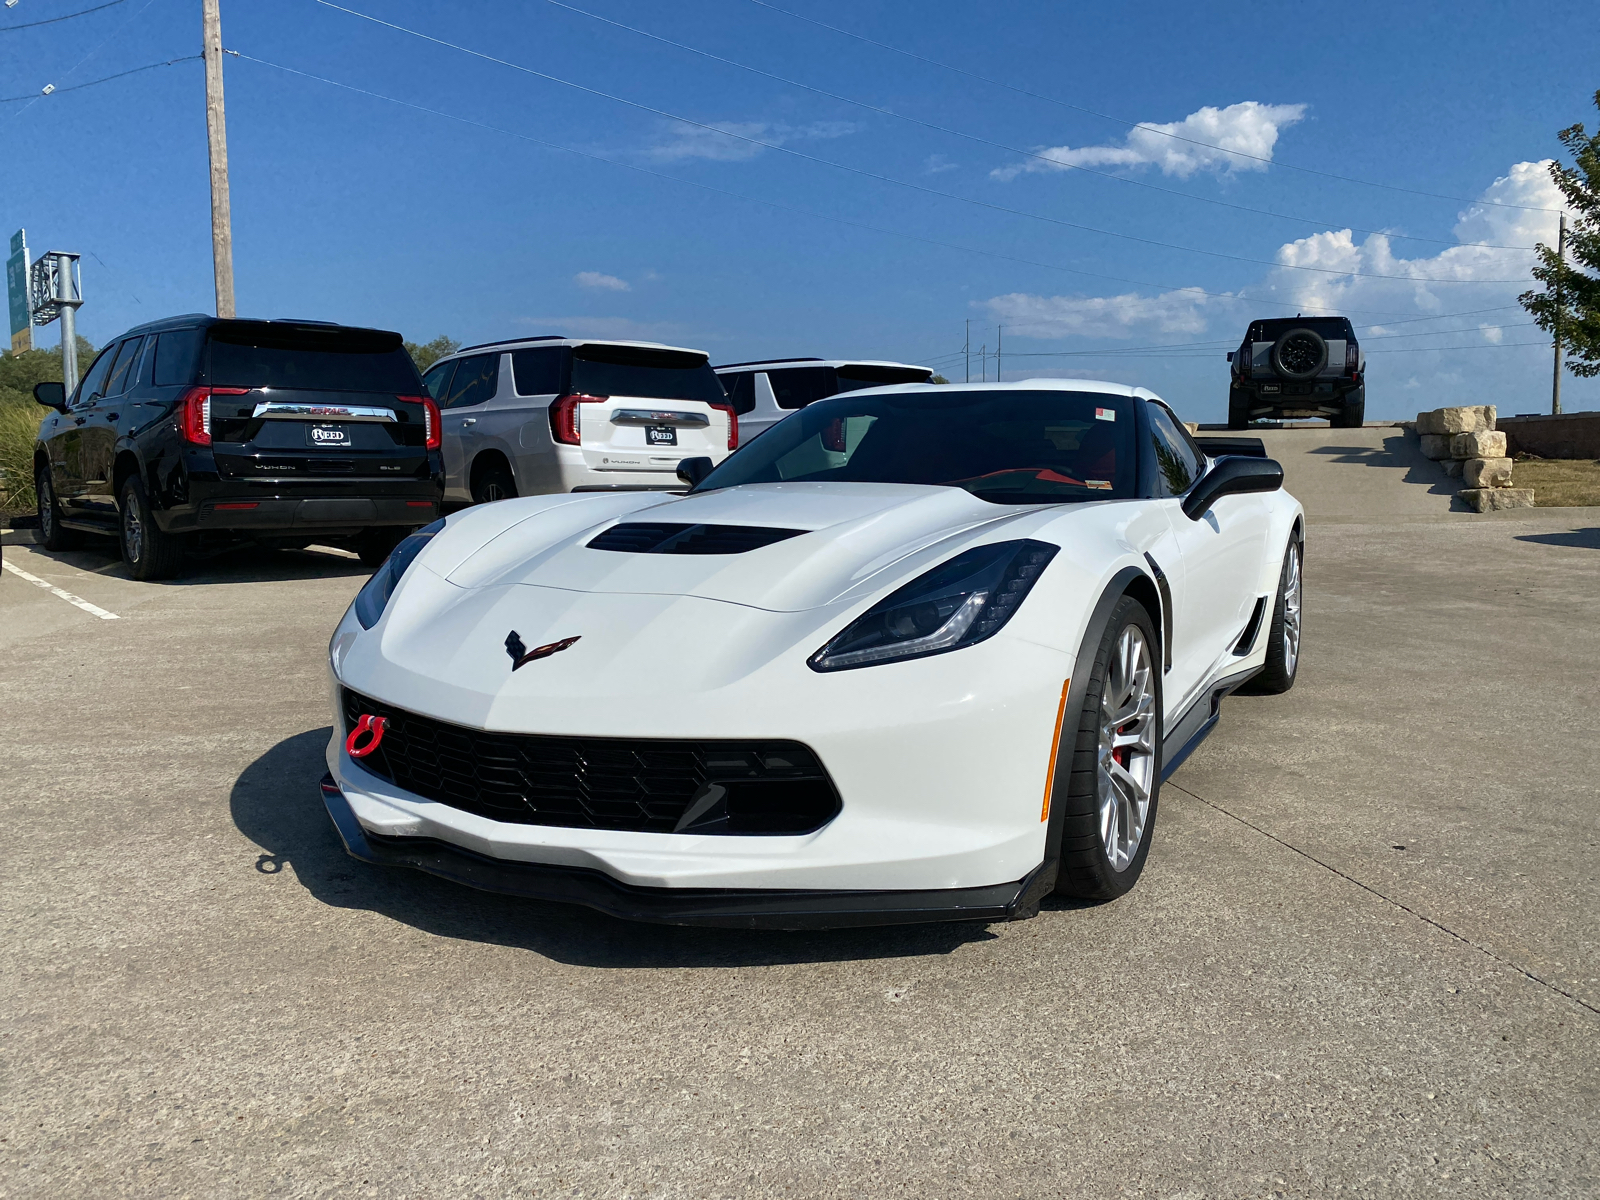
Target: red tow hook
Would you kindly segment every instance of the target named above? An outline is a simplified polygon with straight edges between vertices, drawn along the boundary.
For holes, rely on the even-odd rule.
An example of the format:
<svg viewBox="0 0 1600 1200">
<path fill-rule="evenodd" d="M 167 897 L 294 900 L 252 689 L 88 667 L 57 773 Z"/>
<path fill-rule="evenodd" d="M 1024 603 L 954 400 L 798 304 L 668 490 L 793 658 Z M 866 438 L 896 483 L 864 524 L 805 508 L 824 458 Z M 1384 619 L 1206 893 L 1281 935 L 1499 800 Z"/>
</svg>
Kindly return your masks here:
<svg viewBox="0 0 1600 1200">
<path fill-rule="evenodd" d="M 386 717 L 367 714 L 360 717 L 356 725 L 347 738 L 344 748 L 350 757 L 358 759 L 366 757 L 379 747 L 389 723 Z M 370 738 L 363 744 L 358 746 L 358 741 L 364 736 Z"/>
</svg>

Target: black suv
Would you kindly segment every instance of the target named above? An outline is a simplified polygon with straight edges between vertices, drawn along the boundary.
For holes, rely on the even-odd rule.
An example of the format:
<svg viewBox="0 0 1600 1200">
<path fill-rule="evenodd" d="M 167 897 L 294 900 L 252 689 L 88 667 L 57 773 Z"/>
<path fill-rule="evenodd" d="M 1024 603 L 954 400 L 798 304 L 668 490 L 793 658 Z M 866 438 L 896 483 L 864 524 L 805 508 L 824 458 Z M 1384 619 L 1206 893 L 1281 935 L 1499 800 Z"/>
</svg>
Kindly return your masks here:
<svg viewBox="0 0 1600 1200">
<path fill-rule="evenodd" d="M 1326 417 L 1335 428 L 1358 428 L 1364 423 L 1364 360 L 1351 323 L 1346 317 L 1295 317 L 1252 321 L 1240 349 L 1227 355 L 1231 368 L 1228 422 L 1229 429 L 1245 429 L 1252 420 L 1293 416 Z"/>
<path fill-rule="evenodd" d="M 248 539 L 279 548 L 299 548 L 314 542 L 346 545 L 376 566 L 407 531 L 437 518 L 443 490 L 440 417 L 397 333 L 304 321 L 223 320 L 195 314 L 142 325 L 114 340 L 97 356 L 69 398 L 60 383 L 37 384 L 34 397 L 56 413 L 42 422 L 34 455 L 41 537 L 50 549 L 68 548 L 82 531 L 119 535 L 124 558 L 136 580 L 155 580 L 177 573 L 186 547 L 217 547 Z"/>
</svg>

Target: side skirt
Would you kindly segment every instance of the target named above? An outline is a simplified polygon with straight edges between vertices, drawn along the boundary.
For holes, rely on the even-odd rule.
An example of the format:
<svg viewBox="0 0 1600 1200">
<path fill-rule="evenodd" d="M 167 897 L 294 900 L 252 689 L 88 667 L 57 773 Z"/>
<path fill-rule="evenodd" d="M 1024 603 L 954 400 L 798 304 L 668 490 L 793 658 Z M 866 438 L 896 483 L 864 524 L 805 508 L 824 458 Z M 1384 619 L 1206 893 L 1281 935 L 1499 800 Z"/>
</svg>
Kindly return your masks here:
<svg viewBox="0 0 1600 1200">
<path fill-rule="evenodd" d="M 1163 782 L 1173 774 L 1213 729 L 1219 718 L 1222 699 L 1253 678 L 1262 668 L 1256 667 L 1217 679 L 1202 692 L 1166 734 L 1163 743 Z"/>
</svg>

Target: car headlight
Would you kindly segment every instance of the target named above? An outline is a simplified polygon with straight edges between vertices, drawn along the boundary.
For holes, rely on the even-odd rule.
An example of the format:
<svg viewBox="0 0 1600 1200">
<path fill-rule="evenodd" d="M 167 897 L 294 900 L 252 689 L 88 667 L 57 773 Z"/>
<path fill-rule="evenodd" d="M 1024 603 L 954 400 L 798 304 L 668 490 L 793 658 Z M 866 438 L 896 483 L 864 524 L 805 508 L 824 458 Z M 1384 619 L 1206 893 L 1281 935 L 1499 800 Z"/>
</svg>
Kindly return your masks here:
<svg viewBox="0 0 1600 1200">
<path fill-rule="evenodd" d="M 382 616 L 388 601 L 408 567 L 432 537 L 445 528 L 446 520 L 440 519 L 412 533 L 399 542 L 385 561 L 358 593 L 353 606 L 358 620 L 364 629 L 371 629 Z"/>
<path fill-rule="evenodd" d="M 978 643 L 997 633 L 1012 616 L 1060 547 L 1026 539 L 978 546 L 961 553 L 900 588 L 868 610 L 807 660 L 816 671 L 841 670 L 942 653 Z"/>
</svg>

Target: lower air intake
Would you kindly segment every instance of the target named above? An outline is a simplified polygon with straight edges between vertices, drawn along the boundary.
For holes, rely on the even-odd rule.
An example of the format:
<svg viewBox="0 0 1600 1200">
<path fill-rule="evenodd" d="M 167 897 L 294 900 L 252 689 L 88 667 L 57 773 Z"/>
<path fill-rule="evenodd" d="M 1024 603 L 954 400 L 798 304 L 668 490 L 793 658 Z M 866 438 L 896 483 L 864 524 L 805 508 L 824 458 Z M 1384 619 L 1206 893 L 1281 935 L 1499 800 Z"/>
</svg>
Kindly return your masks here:
<svg viewBox="0 0 1600 1200">
<path fill-rule="evenodd" d="M 650 832 L 738 835 L 792 835 L 812 832 L 831 821 L 841 809 L 840 797 L 815 754 L 797 742 L 773 740 L 721 741 L 585 738 L 486 732 L 427 718 L 370 699 L 347 689 L 342 695 L 346 726 L 352 728 L 363 714 L 383 715 L 389 722 L 378 748 L 359 765 L 417 796 L 498 821 L 522 824 Z"/>
</svg>

